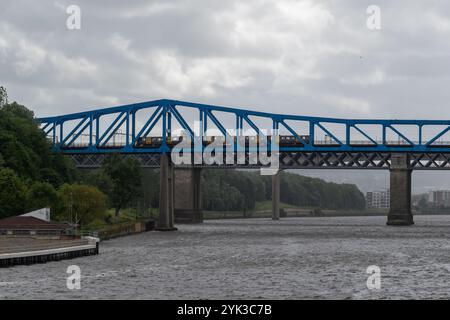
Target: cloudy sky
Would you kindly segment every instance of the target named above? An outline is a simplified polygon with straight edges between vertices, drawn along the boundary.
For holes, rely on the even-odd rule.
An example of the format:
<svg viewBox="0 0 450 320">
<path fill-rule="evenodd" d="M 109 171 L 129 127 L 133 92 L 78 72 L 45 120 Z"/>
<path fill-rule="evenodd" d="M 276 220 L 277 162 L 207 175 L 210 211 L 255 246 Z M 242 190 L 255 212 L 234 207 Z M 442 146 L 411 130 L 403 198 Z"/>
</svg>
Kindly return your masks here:
<svg viewBox="0 0 450 320">
<path fill-rule="evenodd" d="M 309 0 L 301 1 L 230 0 L 130 1 L 1 0 L 0 5 L 0 84 L 8 89 L 10 100 L 16 100 L 32 108 L 38 117 L 135 102 L 166 98 L 242 107 L 273 112 L 337 117 L 418 118 L 450 118 L 450 92 L 448 88 L 450 76 L 450 1 L 380 1 Z M 81 8 L 81 30 L 70 30 L 66 27 L 67 7 L 74 4 Z M 371 30 L 365 25 L 370 15 L 366 12 L 368 5 L 377 5 L 381 10 L 381 30 Z"/>
</svg>

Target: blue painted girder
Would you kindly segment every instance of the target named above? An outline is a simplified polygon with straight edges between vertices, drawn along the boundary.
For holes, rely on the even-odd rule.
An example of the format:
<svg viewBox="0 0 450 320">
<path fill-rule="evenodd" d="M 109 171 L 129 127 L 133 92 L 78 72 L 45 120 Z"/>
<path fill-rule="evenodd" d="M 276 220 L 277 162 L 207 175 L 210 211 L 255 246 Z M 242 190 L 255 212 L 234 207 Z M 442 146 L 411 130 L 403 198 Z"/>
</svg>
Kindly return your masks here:
<svg viewBox="0 0 450 320">
<path fill-rule="evenodd" d="M 302 142 L 302 146 L 280 146 L 280 151 L 343 152 L 395 152 L 450 153 L 450 142 L 438 143 L 450 130 L 450 120 L 347 119 L 269 113 L 237 108 L 233 108 L 174 100 L 163 99 L 157 100 L 51 117 L 38 118 L 45 133 L 51 141 L 54 151 L 71 154 L 84 153 L 169 153 L 170 149 L 166 142 L 167 137 L 171 135 L 171 131 L 176 122 L 192 139 L 195 135 L 192 125 L 183 116 L 179 109 L 190 110 L 200 123 L 201 132 L 196 133 L 200 136 L 205 136 L 208 129 L 213 128 L 218 129 L 222 135 L 232 140 L 229 130 L 242 134 L 244 123 L 260 135 L 264 136 L 264 130 L 277 129 L 284 129 L 298 140 Z M 158 123 L 162 125 L 162 145 L 157 148 L 148 148 L 136 147 L 136 142 L 141 138 L 147 136 Z M 287 121 L 300 121 L 308 124 L 308 131 L 309 141 L 305 140 Z M 108 142 L 119 134 L 119 129 L 125 125 L 125 142 L 121 145 L 108 147 Z M 226 127 L 215 113 L 228 113 L 234 117 L 235 121 L 232 128 Z M 264 118 L 272 122 L 272 128 L 258 126 L 250 117 Z M 361 135 L 368 142 L 363 145 L 355 145 L 352 141 L 352 130 Z M 397 126 L 406 126 L 416 128 L 419 136 L 415 137 L 400 131 Z M 320 140 L 318 130 L 324 132 L 332 143 L 319 145 L 312 142 Z M 381 137 L 380 141 L 375 140 L 374 133 L 360 127 L 364 125 L 377 125 L 380 129 L 375 135 Z M 387 138 L 387 130 L 394 133 L 402 143 L 395 145 Z M 437 132 L 425 140 L 423 132 L 423 128 L 438 128 Z M 341 125 L 344 129 L 344 133 L 339 137 L 328 125 Z M 83 135 L 87 135 L 89 142 L 82 146 L 73 143 Z M 139 118 L 137 111 L 147 109 L 152 112 L 143 119 Z M 72 130 L 64 131 L 64 124 L 70 121 L 77 123 Z M 143 127 L 136 133 L 136 121 L 144 123 Z M 105 121 L 105 129 L 100 136 L 101 120 Z M 104 116 L 115 116 L 106 121 Z"/>
</svg>

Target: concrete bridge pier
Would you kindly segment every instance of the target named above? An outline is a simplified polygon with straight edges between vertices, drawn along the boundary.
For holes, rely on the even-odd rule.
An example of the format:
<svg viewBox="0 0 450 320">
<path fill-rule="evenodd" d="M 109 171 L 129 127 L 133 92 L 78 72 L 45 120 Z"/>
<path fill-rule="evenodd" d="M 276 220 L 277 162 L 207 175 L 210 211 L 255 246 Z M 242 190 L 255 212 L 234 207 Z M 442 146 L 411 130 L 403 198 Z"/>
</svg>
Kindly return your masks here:
<svg viewBox="0 0 450 320">
<path fill-rule="evenodd" d="M 175 170 L 175 197 L 174 214 L 176 223 L 199 223 L 203 222 L 202 202 L 201 193 L 201 168 L 179 168 Z"/>
<path fill-rule="evenodd" d="M 392 154 L 391 158 L 390 175 L 390 207 L 387 219 L 387 225 L 405 226 L 414 224 L 411 208 L 411 179 L 412 171 L 409 167 L 409 160 L 407 154 Z"/>
<path fill-rule="evenodd" d="M 159 214 L 159 218 L 155 229 L 161 231 L 173 231 L 178 229 L 174 227 L 174 171 L 173 167 L 170 162 L 169 156 L 166 154 L 162 154 L 160 162 L 160 193 Z"/>
<path fill-rule="evenodd" d="M 276 174 L 272 175 L 272 220 L 279 220 L 280 214 L 280 170 L 278 170 Z"/>
</svg>

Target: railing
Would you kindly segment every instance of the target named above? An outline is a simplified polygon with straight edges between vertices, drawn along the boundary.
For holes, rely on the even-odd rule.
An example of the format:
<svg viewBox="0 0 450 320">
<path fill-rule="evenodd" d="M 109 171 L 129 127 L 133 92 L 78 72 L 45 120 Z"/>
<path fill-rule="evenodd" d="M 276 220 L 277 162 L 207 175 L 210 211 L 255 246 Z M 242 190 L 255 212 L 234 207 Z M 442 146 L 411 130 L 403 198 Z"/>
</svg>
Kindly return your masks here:
<svg viewBox="0 0 450 320">
<path fill-rule="evenodd" d="M 71 230 L 66 233 L 66 235 L 71 235 L 84 237 L 86 236 L 98 238 L 98 234 L 99 235 L 97 231 L 84 230 L 80 230 L 76 229 L 78 230 Z"/>
</svg>

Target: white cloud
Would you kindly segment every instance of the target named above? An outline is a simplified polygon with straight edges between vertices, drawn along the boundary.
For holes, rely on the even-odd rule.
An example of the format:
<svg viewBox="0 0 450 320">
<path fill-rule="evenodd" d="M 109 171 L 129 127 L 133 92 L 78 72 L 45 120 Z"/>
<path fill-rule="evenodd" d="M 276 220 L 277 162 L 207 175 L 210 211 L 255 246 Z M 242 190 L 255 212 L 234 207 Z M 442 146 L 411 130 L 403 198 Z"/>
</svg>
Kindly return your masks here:
<svg viewBox="0 0 450 320">
<path fill-rule="evenodd" d="M 441 33 L 448 33 L 450 30 L 450 19 L 436 12 L 427 12 L 428 20 L 434 30 Z"/>
<path fill-rule="evenodd" d="M 341 83 L 346 84 L 365 86 L 376 85 L 383 83 L 384 80 L 385 82 L 386 77 L 385 73 L 382 69 L 377 68 L 376 69 L 370 72 L 366 73 L 362 72 L 362 74 L 358 75 L 354 75 L 349 77 L 345 77 L 341 79 L 340 80 Z"/>
<path fill-rule="evenodd" d="M 15 54 L 16 59 L 14 63 L 15 68 L 18 75 L 23 77 L 27 77 L 37 72 L 44 62 L 46 57 L 46 52 L 42 49 L 25 41 L 20 41 L 19 45 L 18 50 Z"/>
<path fill-rule="evenodd" d="M 100 1 L 82 2 L 83 28 L 75 33 L 65 29 L 65 0 L 44 0 L 39 5 L 39 15 L 33 15 L 37 7 L 29 0 L 6 0 L 5 10 L 0 15 L 0 69 L 2 85 L 13 87 L 17 97 L 13 97 L 41 110 L 59 109 L 63 113 L 90 106 L 166 98 L 173 98 L 230 105 L 251 106 L 262 111 L 343 117 L 362 116 L 406 116 L 429 117 L 435 115 L 450 117 L 443 107 L 450 98 L 445 79 L 450 77 L 450 45 L 447 40 L 450 23 L 444 13 L 448 6 L 441 2 L 432 6 L 420 1 L 382 2 L 382 29 L 374 33 L 366 28 L 366 5 L 332 0 L 294 0 L 204 1 L 197 0 L 159 1 L 136 1 L 131 4 L 121 1 L 112 1 L 106 6 Z"/>
<path fill-rule="evenodd" d="M 8 44 L 7 40 L 3 38 L 0 35 L 0 61 L 4 61 L 7 57 L 7 54 Z"/>
<path fill-rule="evenodd" d="M 144 5 L 145 6 L 131 7 L 118 15 L 122 18 L 128 19 L 135 18 L 150 17 L 158 14 L 162 14 L 168 11 L 178 9 L 177 3 L 163 2 L 155 2 L 157 3 L 152 3 Z M 132 3 L 129 4 L 132 6 Z"/>
<path fill-rule="evenodd" d="M 16 74 L 21 77 L 27 77 L 37 72 L 44 62 L 46 58 L 46 51 L 38 46 L 31 42 L 6 23 L 0 23 L 0 46 L 2 61 L 3 64 L 11 63 L 14 67 Z"/>
<path fill-rule="evenodd" d="M 97 70 L 97 66 L 85 58 L 70 58 L 60 51 L 56 50 L 49 50 L 33 41 L 11 26 L 3 25 L 0 28 L 1 32 L 4 36 L 0 38 L 0 48 L 3 53 L 4 64 L 10 64 L 14 66 L 16 74 L 23 79 L 31 76 L 36 73 L 48 63 L 56 70 L 55 76 L 58 80 L 72 82 L 86 76 L 94 76 Z"/>
<path fill-rule="evenodd" d="M 56 77 L 62 81 L 68 81 L 66 82 L 77 81 L 86 77 L 95 77 L 98 71 L 98 67 L 93 63 L 84 58 L 68 58 L 63 54 L 59 52 L 52 52 L 49 58 L 51 62 L 54 66 L 57 71 Z"/>
<path fill-rule="evenodd" d="M 124 54 L 126 54 L 131 42 L 129 39 L 125 39 L 124 37 L 117 33 L 115 33 L 111 35 L 108 42 L 113 48 Z"/>
<path fill-rule="evenodd" d="M 367 115 L 370 114 L 371 106 L 369 102 L 365 100 L 342 96 L 326 95 L 323 100 L 329 107 L 338 109 L 340 111 L 349 114 Z"/>
</svg>

